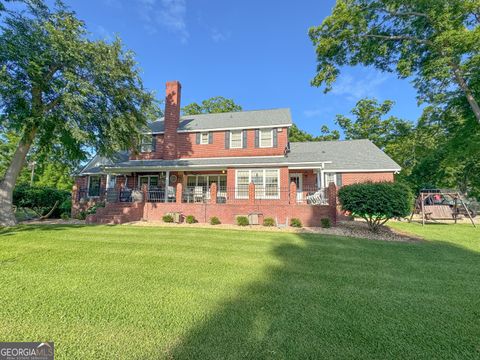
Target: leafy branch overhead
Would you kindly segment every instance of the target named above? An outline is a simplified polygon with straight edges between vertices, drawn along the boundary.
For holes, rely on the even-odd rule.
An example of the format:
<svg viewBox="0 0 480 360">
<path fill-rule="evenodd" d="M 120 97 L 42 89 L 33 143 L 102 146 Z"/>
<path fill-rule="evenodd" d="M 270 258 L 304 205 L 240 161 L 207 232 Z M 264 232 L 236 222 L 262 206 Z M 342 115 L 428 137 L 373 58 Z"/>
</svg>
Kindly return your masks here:
<svg viewBox="0 0 480 360">
<path fill-rule="evenodd" d="M 418 92 L 420 101 L 426 101 L 433 104 L 442 104 L 452 91 L 462 93 L 478 123 L 480 123 L 480 108 L 478 102 L 480 95 L 480 89 L 474 85 L 478 80 L 480 65 L 480 8 L 478 0 L 338 0 L 332 14 L 325 19 L 322 24 L 311 28 L 309 34 L 316 49 L 318 66 L 317 73 L 312 82 L 313 86 L 324 86 L 325 91 L 329 91 L 340 73 L 341 67 L 347 65 L 354 66 L 360 64 L 374 67 L 382 71 L 394 72 L 401 78 L 412 77 Z"/>
</svg>

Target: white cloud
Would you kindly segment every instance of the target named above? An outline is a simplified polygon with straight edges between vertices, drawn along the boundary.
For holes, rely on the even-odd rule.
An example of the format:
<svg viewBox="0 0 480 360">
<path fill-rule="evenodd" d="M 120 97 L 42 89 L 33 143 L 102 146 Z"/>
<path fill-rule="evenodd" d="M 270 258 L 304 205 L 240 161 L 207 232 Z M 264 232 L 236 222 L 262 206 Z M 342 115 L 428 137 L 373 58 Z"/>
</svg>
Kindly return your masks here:
<svg viewBox="0 0 480 360">
<path fill-rule="evenodd" d="M 388 75 L 375 72 L 375 73 L 370 72 L 365 75 L 352 76 L 351 74 L 345 74 L 341 75 L 337 82 L 333 84 L 331 94 L 346 96 L 347 99 L 351 101 L 356 101 L 362 98 L 369 97 L 374 97 L 378 96 L 378 89 L 381 84 L 388 80 Z"/>
<path fill-rule="evenodd" d="M 186 0 L 137 0 L 139 13 L 144 24 L 144 28 L 150 33 L 157 33 L 159 28 L 163 28 L 179 37 L 181 42 L 185 43 L 188 41 L 189 35 L 186 22 Z"/>
</svg>

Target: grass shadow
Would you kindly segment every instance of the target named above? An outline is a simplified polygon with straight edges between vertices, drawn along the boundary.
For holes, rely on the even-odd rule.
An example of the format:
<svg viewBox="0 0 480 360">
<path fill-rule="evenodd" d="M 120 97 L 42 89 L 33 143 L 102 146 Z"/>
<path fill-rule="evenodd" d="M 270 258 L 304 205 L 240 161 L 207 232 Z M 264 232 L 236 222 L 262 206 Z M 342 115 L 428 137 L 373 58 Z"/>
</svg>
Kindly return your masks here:
<svg viewBox="0 0 480 360">
<path fill-rule="evenodd" d="M 91 225 L 81 224 L 37 224 L 33 225 L 27 224 L 21 224 L 16 226 L 6 227 L 0 227 L 0 236 L 6 236 L 21 232 L 35 231 L 39 230 L 40 231 L 55 231 L 66 230 L 76 228 L 82 228 Z"/>
<path fill-rule="evenodd" d="M 272 247 L 271 251 L 277 261 L 275 265 L 268 268 L 262 279 L 238 289 L 236 295 L 219 304 L 216 311 L 163 352 L 163 357 L 177 359 L 300 359 L 351 358 L 361 359 L 383 358 L 438 358 L 439 353 L 444 358 L 475 358 L 480 356 L 480 323 L 478 319 L 480 284 L 479 254 L 462 248 L 439 242 L 425 243 L 393 243 L 305 234 L 296 234 L 301 242 L 282 241 L 279 233 L 279 242 Z"/>
</svg>

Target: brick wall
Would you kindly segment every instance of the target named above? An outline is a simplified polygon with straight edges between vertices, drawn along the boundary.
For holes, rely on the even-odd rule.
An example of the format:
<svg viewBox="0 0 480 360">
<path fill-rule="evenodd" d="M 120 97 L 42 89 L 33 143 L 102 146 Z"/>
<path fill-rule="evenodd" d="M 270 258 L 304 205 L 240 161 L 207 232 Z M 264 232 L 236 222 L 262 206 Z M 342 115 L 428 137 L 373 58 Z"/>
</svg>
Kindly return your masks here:
<svg viewBox="0 0 480 360">
<path fill-rule="evenodd" d="M 369 173 L 342 173 L 342 185 L 348 185 L 357 183 L 368 182 L 380 182 L 385 181 L 394 182 L 394 176 L 393 172 L 371 172 Z"/>
</svg>

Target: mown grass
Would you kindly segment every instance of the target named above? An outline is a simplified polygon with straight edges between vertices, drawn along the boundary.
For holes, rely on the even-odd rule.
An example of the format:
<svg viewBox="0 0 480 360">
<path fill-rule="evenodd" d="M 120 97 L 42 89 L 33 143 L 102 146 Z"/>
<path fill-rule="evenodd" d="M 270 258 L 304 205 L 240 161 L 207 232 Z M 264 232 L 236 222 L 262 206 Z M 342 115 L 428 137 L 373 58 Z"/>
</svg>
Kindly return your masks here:
<svg viewBox="0 0 480 360">
<path fill-rule="evenodd" d="M 352 358 L 360 359 L 413 358 L 480 358 L 480 248 L 464 237 L 476 237 L 478 233 L 458 226 L 456 231 L 443 235 L 435 228 L 430 241 L 415 243 L 394 243 L 328 236 L 183 228 L 83 226 L 32 226 L 0 231 L 0 341 L 55 341 L 57 359 L 163 359 L 301 359 Z M 399 223 L 402 229 L 429 235 L 430 231 Z"/>
</svg>

